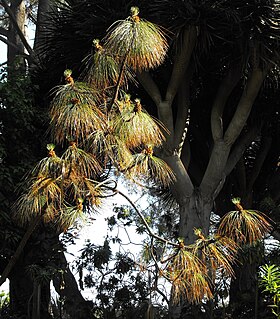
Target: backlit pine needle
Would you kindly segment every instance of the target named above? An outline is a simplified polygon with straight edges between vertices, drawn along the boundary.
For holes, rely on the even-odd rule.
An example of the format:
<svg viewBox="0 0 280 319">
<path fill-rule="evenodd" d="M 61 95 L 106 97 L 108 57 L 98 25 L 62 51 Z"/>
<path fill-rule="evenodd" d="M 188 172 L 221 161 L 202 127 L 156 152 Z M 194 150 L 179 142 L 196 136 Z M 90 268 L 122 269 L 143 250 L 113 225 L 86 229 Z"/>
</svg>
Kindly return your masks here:
<svg viewBox="0 0 280 319">
<path fill-rule="evenodd" d="M 209 268 L 212 273 L 212 278 L 215 278 L 215 272 L 218 270 L 225 272 L 226 275 L 230 276 L 234 276 L 234 271 L 232 265 L 235 261 L 237 252 L 239 247 L 234 241 L 230 239 L 225 237 L 217 236 L 214 238 L 209 238 L 205 237 L 200 229 L 195 229 L 195 233 L 198 237 L 198 238 L 193 245 L 191 245 L 193 253 L 200 257 L 203 263 L 210 266 Z"/>
<path fill-rule="evenodd" d="M 128 171 L 128 176 L 134 177 L 142 179 L 149 181 L 154 181 L 160 184 L 164 187 L 167 187 L 176 180 L 175 176 L 173 172 L 166 162 L 159 158 L 153 155 L 153 149 L 151 146 L 147 146 L 141 153 L 133 155 L 134 159 L 132 166 Z"/>
<path fill-rule="evenodd" d="M 141 104 L 140 99 L 135 99 L 135 103 L 130 102 L 130 104 L 122 102 L 122 111 L 116 121 L 115 128 L 116 131 L 120 137 L 126 144 L 129 148 L 133 148 L 137 147 L 142 144 L 147 145 L 147 144 L 157 146 L 157 147 L 161 145 L 165 139 L 164 135 L 161 128 L 167 133 L 167 131 L 161 123 L 157 122 L 144 110 Z"/>
<path fill-rule="evenodd" d="M 84 81 L 98 89 L 103 90 L 108 87 L 116 85 L 121 72 L 120 64 L 116 61 L 112 54 L 101 45 L 99 39 L 93 40 L 93 44 L 95 51 L 93 54 L 89 54 L 84 60 L 85 65 L 85 69 L 82 76 Z M 121 84 L 126 84 L 129 79 L 133 80 L 133 76 L 129 70 L 125 69 L 123 80 Z"/>
<path fill-rule="evenodd" d="M 99 93 L 88 86 L 84 83 L 80 82 L 75 82 L 67 70 L 66 77 L 65 77 L 67 84 L 56 87 L 56 93 L 52 101 L 50 112 L 51 120 L 50 122 L 54 138 L 56 142 L 62 144 L 67 140 L 79 142 L 84 142 L 89 134 L 98 129 L 102 128 L 104 124 L 104 113 L 98 108 L 99 98 Z"/>
<path fill-rule="evenodd" d="M 262 213 L 258 211 L 252 210 L 247 210 L 242 207 L 240 203 L 240 198 L 234 198 L 232 201 L 235 205 L 237 209 L 226 214 L 222 219 L 218 229 L 218 235 L 225 236 L 230 238 L 239 244 L 247 244 L 252 245 L 263 238 L 266 234 L 270 232 L 272 227 L 268 221 L 266 216 Z"/>
<path fill-rule="evenodd" d="M 81 149 L 76 146 L 78 145 L 74 142 L 71 142 L 69 146 L 62 156 L 61 158 L 64 160 L 66 166 L 66 170 L 65 175 L 69 175 L 72 171 L 74 171 L 79 175 L 83 177 L 85 176 L 89 178 L 96 177 L 101 171 L 101 167 L 97 160 L 96 159 L 92 154 L 88 153 Z"/>
<path fill-rule="evenodd" d="M 138 17 L 139 9 L 136 7 L 131 7 L 131 16 L 124 20 L 119 21 L 111 26 L 108 35 L 104 38 L 105 43 L 104 46 L 108 51 L 110 50 L 122 61 L 124 58 L 126 62 L 133 70 L 146 70 L 157 67 L 164 61 L 168 47 L 165 35 L 162 29 L 158 26 Z"/>
<path fill-rule="evenodd" d="M 207 274 L 207 269 L 198 257 L 190 250 L 186 247 L 181 247 L 175 257 L 171 259 L 167 268 L 166 274 L 169 278 L 172 283 L 172 293 L 173 299 L 172 301 L 176 304 L 185 299 L 192 303 L 197 303 L 201 302 L 204 298 L 209 299 L 213 296 L 210 287 L 210 281 Z"/>
<path fill-rule="evenodd" d="M 57 221 L 58 227 L 60 229 L 65 232 L 66 231 L 72 226 L 79 221 L 85 223 L 87 219 L 86 216 L 83 211 L 83 199 L 79 197 L 76 201 L 76 205 L 74 206 L 64 206 L 59 213 L 59 217 Z"/>
</svg>

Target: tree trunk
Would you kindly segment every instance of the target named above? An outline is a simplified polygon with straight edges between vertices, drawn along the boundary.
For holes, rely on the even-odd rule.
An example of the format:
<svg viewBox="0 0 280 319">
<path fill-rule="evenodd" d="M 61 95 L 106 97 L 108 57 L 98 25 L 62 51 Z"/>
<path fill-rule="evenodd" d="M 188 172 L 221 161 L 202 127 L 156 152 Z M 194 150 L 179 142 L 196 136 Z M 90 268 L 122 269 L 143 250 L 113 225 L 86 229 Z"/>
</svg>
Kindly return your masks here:
<svg viewBox="0 0 280 319">
<path fill-rule="evenodd" d="M 195 188 L 191 197 L 187 197 L 182 201 L 186 204 L 180 206 L 180 213 L 179 236 L 185 239 L 185 244 L 189 244 L 193 243 L 196 239 L 194 232 L 194 228 L 200 228 L 204 234 L 209 234 L 210 218 L 211 210 L 213 206 L 213 201 L 209 198 L 203 197 L 199 189 Z"/>
<path fill-rule="evenodd" d="M 24 52 L 24 46 L 19 36 L 16 28 L 14 23 L 10 19 L 8 33 L 8 38 L 7 36 L 8 41 L 14 44 L 15 46 L 8 45 L 8 50 L 7 54 L 8 60 L 8 67 L 13 67 L 16 62 L 18 62 L 17 67 L 24 66 L 24 60 L 21 56 Z M 11 5 L 10 7 L 12 16 L 13 15 L 18 26 L 23 35 L 25 35 L 26 16 L 25 3 L 23 0 L 16 1 L 11 1 Z"/>
<path fill-rule="evenodd" d="M 258 282 L 257 275 L 258 263 L 254 261 L 252 262 L 246 262 L 242 265 L 234 267 L 235 277 L 231 282 L 230 289 L 230 300 L 229 307 L 234 318 L 238 316 L 238 315 L 245 314 L 251 318 L 257 319 L 255 315 L 255 310 L 257 306 L 257 292 Z"/>
<path fill-rule="evenodd" d="M 59 258 L 58 262 L 63 272 L 55 276 L 53 280 L 53 284 L 55 288 L 61 299 L 64 299 L 65 311 L 69 315 L 71 319 L 83 319 L 91 317 L 90 312 L 90 303 L 85 300 L 79 290 L 76 280 L 69 267 L 67 261 L 63 252 L 60 252 L 58 258 Z"/>
<path fill-rule="evenodd" d="M 194 232 L 194 228 L 201 228 L 204 234 L 208 234 L 210 225 L 210 215 L 212 210 L 213 204 L 213 199 L 202 196 L 200 190 L 196 188 L 190 197 L 186 197 L 181 200 L 181 204 L 179 206 L 180 217 L 179 228 L 179 237 L 184 238 L 185 244 L 190 244 L 194 242 L 197 238 Z M 183 300 L 179 305 L 175 305 L 171 303 L 169 313 L 169 319 L 200 319 L 207 318 L 201 310 L 199 305 L 194 305 L 190 304 L 187 300 Z"/>
<path fill-rule="evenodd" d="M 40 45 L 41 44 L 45 41 L 46 34 L 45 33 L 46 27 L 46 23 L 48 18 L 48 14 L 50 10 L 51 7 L 50 0 L 39 0 L 38 4 L 37 19 L 37 24 L 35 36 L 34 45 L 34 50 L 36 51 Z"/>
</svg>

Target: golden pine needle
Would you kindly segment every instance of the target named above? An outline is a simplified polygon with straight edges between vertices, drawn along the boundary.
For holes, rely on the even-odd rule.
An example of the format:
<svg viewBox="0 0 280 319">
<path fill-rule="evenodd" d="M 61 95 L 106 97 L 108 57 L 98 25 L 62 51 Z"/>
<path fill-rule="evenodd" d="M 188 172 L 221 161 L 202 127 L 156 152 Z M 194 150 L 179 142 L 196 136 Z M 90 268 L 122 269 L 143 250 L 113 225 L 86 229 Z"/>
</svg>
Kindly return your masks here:
<svg viewBox="0 0 280 319">
<path fill-rule="evenodd" d="M 186 298 L 189 302 L 194 303 L 201 302 L 203 298 L 208 299 L 212 297 L 212 294 L 209 283 L 209 279 L 207 273 L 207 269 L 198 257 L 191 251 L 183 247 L 179 251 L 175 257 L 171 259 L 167 268 L 166 274 L 172 282 L 172 295 L 174 303 L 179 303 L 181 300 Z"/>
<path fill-rule="evenodd" d="M 121 140 L 125 141 L 126 145 L 130 148 L 135 148 L 142 144 L 150 144 L 159 147 L 165 139 L 164 135 L 161 130 L 162 128 L 167 132 L 163 125 L 158 122 L 158 123 L 144 110 L 141 104 L 139 99 L 136 99 L 134 105 L 130 102 L 128 106 L 123 103 L 125 106 L 123 110 L 119 116 L 115 121 L 115 129 Z"/>
<path fill-rule="evenodd" d="M 229 276 L 234 276 L 234 271 L 232 267 L 239 247 L 233 240 L 219 236 L 217 236 L 213 239 L 205 237 L 200 229 L 195 229 L 195 234 L 199 237 L 191 247 L 194 254 L 200 257 L 203 263 L 210 266 L 210 270 L 212 274 L 213 279 L 217 270 L 222 270 Z"/>
<path fill-rule="evenodd" d="M 84 150 L 78 148 L 76 143 L 72 142 L 65 152 L 62 156 L 62 158 L 66 164 L 66 170 L 65 175 L 70 174 L 71 171 L 76 171 L 78 176 L 79 175 L 83 177 L 86 176 L 89 178 L 99 175 L 97 174 L 101 172 L 101 166 L 93 155 L 84 151 Z"/>
<path fill-rule="evenodd" d="M 133 155 L 134 161 L 131 167 L 128 171 L 128 177 L 137 178 L 143 179 L 148 181 L 150 180 L 160 184 L 164 187 L 167 187 L 176 180 L 175 176 L 173 172 L 166 162 L 159 158 L 153 155 L 153 150 L 151 146 L 147 146 L 142 152 L 143 153 Z"/>
<path fill-rule="evenodd" d="M 164 60 L 168 47 L 165 35 L 160 27 L 139 17 L 137 12 L 133 8 L 132 12 L 132 16 L 119 22 L 111 27 L 108 34 L 105 38 L 105 42 L 104 47 L 108 50 L 115 53 L 117 57 L 124 58 L 126 59 L 126 63 L 134 70 L 138 70 L 154 68 L 160 65 Z"/>
<path fill-rule="evenodd" d="M 93 43 L 95 47 L 95 52 L 88 55 L 84 60 L 85 65 L 85 69 L 82 76 L 83 80 L 88 83 L 92 86 L 98 89 L 103 90 L 109 87 L 117 84 L 121 71 L 120 65 L 113 56 L 110 52 L 102 47 L 98 39 L 94 39 Z M 123 77 L 122 78 L 121 85 L 126 85 L 128 82 L 128 80 L 133 80 L 133 75 L 128 68 L 125 68 Z"/>
<path fill-rule="evenodd" d="M 21 196 L 15 204 L 15 208 L 16 214 L 20 223 L 24 224 L 29 221 L 35 216 L 39 214 L 43 216 L 48 206 L 51 205 L 56 208 L 56 210 L 60 208 L 62 199 L 61 196 L 61 189 L 57 183 L 57 179 L 50 178 L 42 176 L 40 176 L 31 180 L 30 185 L 26 193 Z M 54 210 L 52 210 L 53 216 L 48 218 L 50 219 L 53 218 L 56 213 L 54 208 Z M 50 215 L 50 209 L 48 213 Z"/>
<path fill-rule="evenodd" d="M 51 124 L 53 136 L 56 142 L 63 144 L 68 138 L 68 141 L 84 142 L 89 134 L 98 129 L 102 128 L 104 125 L 104 115 L 101 110 L 97 107 L 99 99 L 99 93 L 94 91 L 83 83 L 81 82 L 74 83 L 70 83 L 56 87 L 56 93 L 51 104 L 50 114 L 51 118 L 50 124 Z"/>
<path fill-rule="evenodd" d="M 59 217 L 57 221 L 58 226 L 60 230 L 66 231 L 77 222 L 79 221 L 84 223 L 86 221 L 86 217 L 83 211 L 82 202 L 82 198 L 80 202 L 77 199 L 77 205 L 75 206 L 64 206 L 59 213 Z"/>
<path fill-rule="evenodd" d="M 267 233 L 271 231 L 271 227 L 272 227 L 268 221 L 268 218 L 262 213 L 258 211 L 250 210 L 244 210 L 240 203 L 240 199 L 235 199 L 233 200 L 238 210 L 227 213 L 222 219 L 220 225 L 218 229 L 218 235 L 225 236 L 230 238 L 239 244 L 248 244 L 252 245 L 263 238 Z"/>
</svg>

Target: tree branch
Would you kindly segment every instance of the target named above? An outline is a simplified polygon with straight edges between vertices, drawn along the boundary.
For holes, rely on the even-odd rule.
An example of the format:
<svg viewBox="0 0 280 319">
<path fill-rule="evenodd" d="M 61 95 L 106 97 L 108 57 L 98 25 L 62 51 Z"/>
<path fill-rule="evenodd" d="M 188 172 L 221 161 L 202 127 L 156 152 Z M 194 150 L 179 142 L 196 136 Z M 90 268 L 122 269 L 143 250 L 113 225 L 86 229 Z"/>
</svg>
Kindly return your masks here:
<svg viewBox="0 0 280 319">
<path fill-rule="evenodd" d="M 228 98 L 234 88 L 240 79 L 241 74 L 241 70 L 240 66 L 235 66 L 234 68 L 230 69 L 227 75 L 222 81 L 220 85 L 215 99 L 213 105 L 211 115 L 211 127 L 213 139 L 215 141 L 223 137 L 223 119 L 222 119 L 224 108 L 226 104 Z"/>
<path fill-rule="evenodd" d="M 122 192 L 116 189 L 111 188 L 107 186 L 104 186 L 107 188 L 119 194 L 127 200 L 134 209 L 142 221 L 149 235 L 154 238 L 160 241 L 177 248 L 179 247 L 179 244 L 177 243 L 172 242 L 168 240 L 153 233 L 152 229 L 149 226 L 147 222 L 142 214 L 137 208 L 133 202 L 132 202 L 128 196 L 127 196 Z"/>
<path fill-rule="evenodd" d="M 230 150 L 230 146 L 226 144 L 223 140 L 215 141 L 208 165 L 200 186 L 201 192 L 203 195 L 211 198 L 216 197 L 221 189 L 223 184 L 224 184 L 225 178 L 224 172 L 229 154 Z"/>
<path fill-rule="evenodd" d="M 39 0 L 38 3 L 37 15 L 37 19 L 32 18 L 35 20 L 36 20 L 36 29 L 34 43 L 34 50 L 36 51 L 38 47 L 38 46 L 43 40 L 45 35 L 44 34 L 44 26 L 48 18 L 48 16 L 47 15 L 50 10 L 50 0 Z"/>
<path fill-rule="evenodd" d="M 259 92 L 261 86 L 266 76 L 267 72 L 259 69 L 252 70 L 247 82 L 246 86 L 241 97 L 234 115 L 226 131 L 224 138 L 225 142 L 229 145 L 233 144 L 243 129 L 248 118 L 254 102 Z"/>
<path fill-rule="evenodd" d="M 17 22 L 12 11 L 6 1 L 7 0 L 1 0 L 1 2 L 6 11 L 9 16 L 9 17 L 17 32 L 24 46 L 28 52 L 30 56 L 33 56 L 34 53 L 32 49 L 28 43 L 24 35 L 19 27 Z"/>
<path fill-rule="evenodd" d="M 157 106 L 162 100 L 161 94 L 157 85 L 153 79 L 148 71 L 147 71 L 140 72 L 142 73 L 137 72 L 137 77 L 139 81 L 145 90 L 149 95 Z"/>
<path fill-rule="evenodd" d="M 165 100 L 172 104 L 174 98 L 181 83 L 183 77 L 188 67 L 191 56 L 196 43 L 197 35 L 197 31 L 195 26 L 191 26 L 185 29 L 183 33 L 182 46 L 179 53 L 175 56 L 174 60 L 174 64 L 171 77 L 168 86 L 165 98 Z"/>
<path fill-rule="evenodd" d="M 174 132 L 174 148 L 177 149 L 178 156 L 180 157 L 184 143 L 187 133 L 188 122 L 190 105 L 190 84 L 194 69 L 193 65 L 189 70 L 187 70 L 185 75 L 180 86 L 178 93 L 178 100 L 177 115 Z"/>
<path fill-rule="evenodd" d="M 179 154 L 172 154 L 171 156 L 167 156 L 163 157 L 164 161 L 168 164 L 174 173 L 176 177 L 176 181 L 175 181 L 174 185 L 171 185 L 171 190 L 176 201 L 180 204 L 182 200 L 184 201 L 186 197 L 190 197 L 192 195 L 194 188 L 193 184 L 187 171 L 184 165 L 178 155 Z"/>
<path fill-rule="evenodd" d="M 0 34 L 6 37 L 8 36 L 8 30 L 3 27 L 0 26 Z"/>
<path fill-rule="evenodd" d="M 31 61 L 32 61 L 32 60 L 31 56 L 21 52 L 20 51 L 16 45 L 0 35 L 0 41 L 8 45 L 14 47 L 17 51 L 18 49 L 19 54 L 25 58 L 26 60 Z"/>
</svg>

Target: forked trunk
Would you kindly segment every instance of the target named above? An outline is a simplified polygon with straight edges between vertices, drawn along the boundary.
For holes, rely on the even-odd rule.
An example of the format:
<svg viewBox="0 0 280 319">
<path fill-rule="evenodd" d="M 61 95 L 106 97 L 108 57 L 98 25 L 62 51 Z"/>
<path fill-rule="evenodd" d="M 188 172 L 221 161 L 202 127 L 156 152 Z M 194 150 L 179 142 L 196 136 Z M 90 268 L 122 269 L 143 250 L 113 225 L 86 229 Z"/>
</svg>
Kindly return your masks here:
<svg viewBox="0 0 280 319">
<path fill-rule="evenodd" d="M 211 210 L 213 206 L 213 200 L 208 198 L 204 198 L 199 190 L 195 189 L 191 197 L 186 198 L 182 201 L 185 205 L 180 205 L 180 212 L 179 235 L 180 237 L 184 238 L 185 244 L 189 244 L 193 243 L 196 239 L 194 232 L 194 228 L 198 228 L 202 230 L 204 234 L 208 234 L 209 230 L 210 222 L 210 216 Z"/>
<path fill-rule="evenodd" d="M 184 238 L 185 244 L 190 244 L 194 242 L 197 238 L 194 232 L 194 228 L 201 228 L 204 234 L 208 234 L 210 225 L 210 216 L 213 205 L 213 200 L 209 198 L 205 198 L 198 189 L 195 189 L 190 197 L 186 197 L 181 201 L 180 210 L 179 237 Z M 201 319 L 206 318 L 205 313 L 201 312 L 200 306 L 191 304 L 186 300 L 182 300 L 180 304 L 172 304 L 172 297 L 169 312 L 169 319 Z"/>
</svg>

